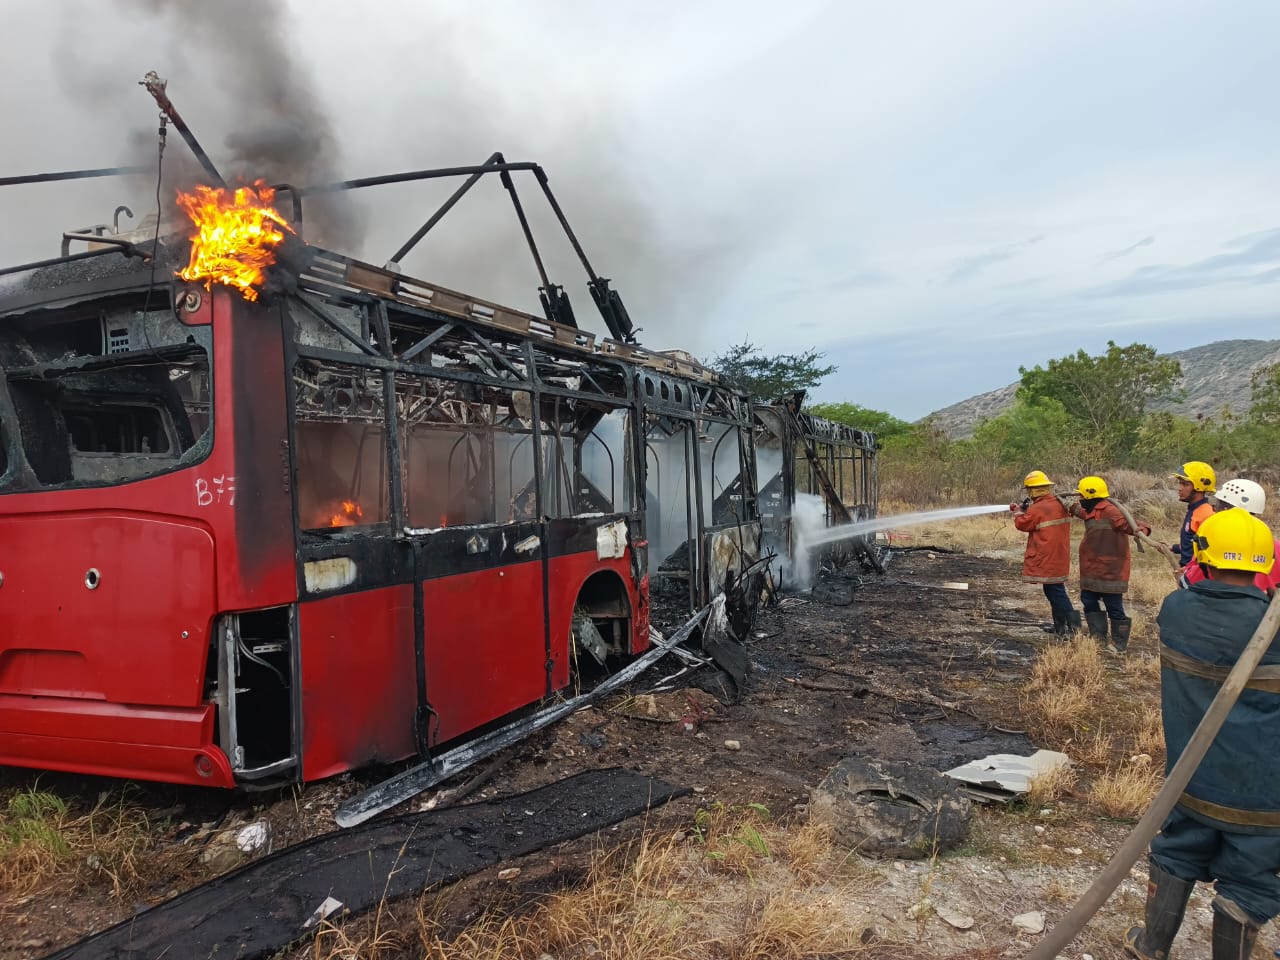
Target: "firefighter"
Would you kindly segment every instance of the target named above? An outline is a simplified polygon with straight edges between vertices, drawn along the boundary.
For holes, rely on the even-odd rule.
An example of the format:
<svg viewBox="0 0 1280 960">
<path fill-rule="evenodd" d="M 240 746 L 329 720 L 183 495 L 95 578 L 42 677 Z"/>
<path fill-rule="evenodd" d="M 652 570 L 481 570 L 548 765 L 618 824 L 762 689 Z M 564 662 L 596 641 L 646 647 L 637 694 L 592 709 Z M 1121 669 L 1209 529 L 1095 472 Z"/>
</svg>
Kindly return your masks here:
<svg viewBox="0 0 1280 960">
<path fill-rule="evenodd" d="M 1209 500 L 1215 513 L 1227 509 L 1237 508 L 1242 509 L 1260 518 L 1265 510 L 1266 497 L 1264 488 L 1254 481 L 1242 478 L 1226 481 Z M 1270 573 L 1259 573 L 1255 578 L 1255 585 L 1271 596 L 1280 584 L 1280 565 L 1273 563 Z M 1179 580 L 1180 586 L 1185 588 L 1205 578 L 1204 570 L 1198 560 L 1193 560 L 1184 567 Z M 1280 541 L 1277 541 L 1276 552 L 1280 554 Z"/>
<path fill-rule="evenodd" d="M 1089 475 L 1078 483 L 1079 502 L 1072 505 L 1070 513 L 1085 521 L 1085 533 L 1079 548 L 1081 601 L 1090 634 L 1106 644 L 1109 624 L 1111 638 L 1117 652 L 1126 652 L 1133 621 L 1124 611 L 1123 596 L 1127 591 L 1131 566 L 1129 539 L 1139 533 L 1150 534 L 1150 527 L 1144 524 L 1131 525 L 1125 512 L 1109 498 L 1109 491 L 1104 478 Z"/>
<path fill-rule="evenodd" d="M 1261 927 L 1280 912 L 1280 758 L 1275 750 L 1280 737 L 1280 640 L 1274 640 L 1151 846 L 1145 925 L 1131 928 L 1125 938 L 1127 952 L 1138 958 L 1166 958 L 1196 881 L 1215 881 L 1217 895 L 1213 903 L 1212 954 L 1214 960 L 1248 958 Z M 1266 525 L 1243 509 L 1228 509 L 1206 519 L 1195 536 L 1196 556 L 1209 578 L 1166 596 L 1157 619 L 1161 644 L 1163 726 L 1169 771 L 1173 768 L 1228 673 L 1255 632 L 1269 604 L 1253 579 L 1274 563 L 1274 539 Z"/>
<path fill-rule="evenodd" d="M 1192 538 L 1202 523 L 1214 511 L 1207 498 L 1215 492 L 1216 482 L 1214 470 L 1209 464 L 1198 461 L 1183 463 L 1182 472 L 1169 475 L 1179 481 L 1178 488 L 1179 500 L 1187 504 L 1187 510 L 1181 530 L 1179 545 L 1169 547 L 1179 558 L 1184 567 L 1194 559 Z"/>
<path fill-rule="evenodd" d="M 1011 503 L 1015 527 L 1028 535 L 1021 578 L 1026 582 L 1041 584 L 1052 611 L 1052 632 L 1063 638 L 1081 627 L 1081 615 L 1072 604 L 1065 585 L 1070 571 L 1070 517 L 1066 507 L 1052 492 L 1054 484 L 1042 470 L 1033 470 L 1024 479 L 1025 499 L 1020 503 Z"/>
</svg>

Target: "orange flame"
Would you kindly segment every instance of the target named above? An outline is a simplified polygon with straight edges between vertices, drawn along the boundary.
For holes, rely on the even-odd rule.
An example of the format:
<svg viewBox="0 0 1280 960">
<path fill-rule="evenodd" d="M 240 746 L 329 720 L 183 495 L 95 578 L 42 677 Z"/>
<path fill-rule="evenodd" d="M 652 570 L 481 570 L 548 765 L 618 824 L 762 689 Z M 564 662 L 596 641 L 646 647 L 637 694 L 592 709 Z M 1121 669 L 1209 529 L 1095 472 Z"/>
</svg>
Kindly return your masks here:
<svg viewBox="0 0 1280 960">
<path fill-rule="evenodd" d="M 274 247 L 284 240 L 285 232 L 294 232 L 283 217 L 271 205 L 276 192 L 259 178 L 252 186 L 243 186 L 233 190 L 197 185 L 192 193 L 178 191 L 177 202 L 186 212 L 197 229 L 191 236 L 191 251 L 189 265 L 177 274 L 185 280 L 204 280 L 207 290 L 214 281 L 238 288 L 247 301 L 256 300 L 265 277 L 265 269 L 275 262 Z"/>
<path fill-rule="evenodd" d="M 355 525 L 357 521 L 363 518 L 363 510 L 358 503 L 344 499 L 341 503 L 341 512 L 335 513 L 329 518 L 329 527 L 341 527 Z"/>
</svg>

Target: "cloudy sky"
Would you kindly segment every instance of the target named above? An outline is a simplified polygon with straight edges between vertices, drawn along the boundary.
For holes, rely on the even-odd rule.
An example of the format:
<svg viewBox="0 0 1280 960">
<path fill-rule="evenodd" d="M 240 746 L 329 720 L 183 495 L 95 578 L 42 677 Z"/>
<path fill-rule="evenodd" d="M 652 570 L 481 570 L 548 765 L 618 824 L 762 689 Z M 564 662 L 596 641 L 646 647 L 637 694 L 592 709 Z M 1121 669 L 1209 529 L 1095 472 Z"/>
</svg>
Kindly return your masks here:
<svg viewBox="0 0 1280 960">
<path fill-rule="evenodd" d="M 816 393 L 913 417 L 1017 379 L 1017 368 L 1115 340 L 1174 350 L 1217 339 L 1280 337 L 1280 130 L 1273 96 L 1280 87 L 1280 6 L 1269 0 L 1231 3 L 986 0 L 922 3 L 721 0 L 417 2 L 108 0 L 7 7 L 0 175 L 154 160 L 156 108 L 136 82 L 150 68 L 168 78 L 170 96 L 224 171 L 254 175 L 255 145 L 293 144 L 265 173 L 297 180 L 479 162 L 494 151 L 542 163 L 597 272 L 613 279 L 649 347 L 682 347 L 706 358 L 744 337 L 772 352 L 819 347 L 840 369 Z M 407 272 L 531 309 L 537 280 L 499 185 L 476 190 L 404 261 Z M 61 230 L 106 220 L 117 203 L 130 203 L 139 218 L 154 208 L 155 178 L 0 190 L 0 263 L 54 255 Z M 366 189 L 316 213 L 324 242 L 381 264 L 449 192 L 437 184 Z M 584 327 L 602 330 L 568 249 L 557 240 L 528 180 L 523 193 L 557 281 L 566 284 Z M 183 145 L 171 132 L 165 169 L 181 172 Z"/>
</svg>

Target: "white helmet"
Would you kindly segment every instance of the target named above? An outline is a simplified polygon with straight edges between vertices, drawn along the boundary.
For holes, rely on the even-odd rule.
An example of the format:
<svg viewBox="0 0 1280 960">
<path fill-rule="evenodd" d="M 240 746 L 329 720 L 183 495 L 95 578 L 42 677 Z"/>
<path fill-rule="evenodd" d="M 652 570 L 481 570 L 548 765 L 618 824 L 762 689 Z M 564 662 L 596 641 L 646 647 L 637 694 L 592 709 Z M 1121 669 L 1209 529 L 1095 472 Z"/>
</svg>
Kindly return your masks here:
<svg viewBox="0 0 1280 960">
<path fill-rule="evenodd" d="M 1231 506 L 1241 508 L 1254 515 L 1261 515 L 1265 509 L 1266 496 L 1263 487 L 1254 481 L 1246 479 L 1232 479 L 1221 485 L 1215 493 L 1216 499 Z"/>
</svg>

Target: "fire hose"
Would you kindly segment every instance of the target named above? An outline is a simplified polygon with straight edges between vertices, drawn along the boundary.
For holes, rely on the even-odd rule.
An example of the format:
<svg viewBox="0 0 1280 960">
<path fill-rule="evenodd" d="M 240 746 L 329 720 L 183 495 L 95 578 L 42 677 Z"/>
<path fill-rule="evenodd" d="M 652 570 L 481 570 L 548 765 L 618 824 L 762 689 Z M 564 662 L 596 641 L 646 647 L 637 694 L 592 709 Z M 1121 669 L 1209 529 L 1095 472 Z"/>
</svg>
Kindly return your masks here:
<svg viewBox="0 0 1280 960">
<path fill-rule="evenodd" d="M 1138 541 L 1140 550 L 1143 543 L 1147 544 L 1167 558 L 1172 566 L 1175 579 L 1181 575 L 1181 565 L 1178 559 L 1167 545 L 1155 540 L 1148 535 L 1142 532 L 1131 513 L 1125 505 L 1113 499 L 1111 502 L 1116 505 L 1133 531 L 1133 535 Z"/>
<path fill-rule="evenodd" d="M 1154 539 L 1141 531 L 1133 515 L 1125 505 L 1113 498 L 1109 498 L 1114 505 L 1119 509 L 1129 526 L 1134 531 L 1133 535 L 1138 542 L 1140 552 L 1143 544 L 1149 545 L 1169 561 L 1175 579 L 1179 578 L 1182 571 L 1181 563 L 1168 545 Z M 1079 497 L 1079 493 L 1070 492 L 1055 495 L 1064 508 L 1071 510 L 1066 499 Z"/>
<path fill-rule="evenodd" d="M 1090 887 L 1044 939 L 1027 953 L 1024 960 L 1052 960 L 1079 932 L 1111 895 L 1157 832 L 1180 797 L 1272 641 L 1280 624 L 1280 591 L 1273 597 L 1253 636 L 1226 678 L 1151 806 Z"/>
</svg>

